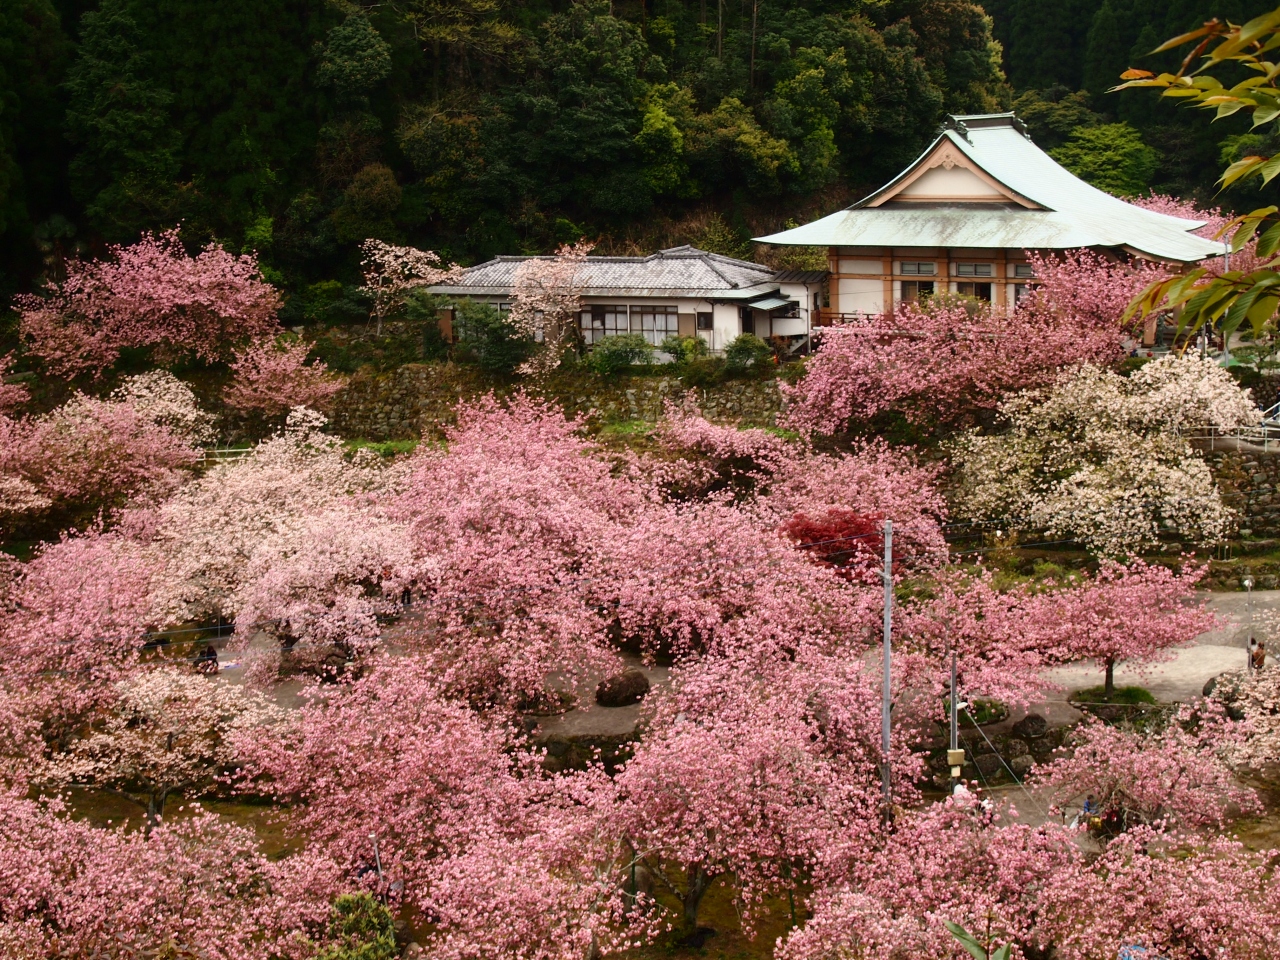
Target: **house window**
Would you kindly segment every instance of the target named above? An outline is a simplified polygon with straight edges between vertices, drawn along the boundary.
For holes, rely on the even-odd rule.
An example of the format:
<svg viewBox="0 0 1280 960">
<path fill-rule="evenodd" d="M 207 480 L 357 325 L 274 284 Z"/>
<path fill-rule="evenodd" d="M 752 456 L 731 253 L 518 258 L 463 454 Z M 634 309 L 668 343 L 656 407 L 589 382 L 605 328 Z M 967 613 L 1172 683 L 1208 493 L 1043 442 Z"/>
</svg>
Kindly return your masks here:
<svg viewBox="0 0 1280 960">
<path fill-rule="evenodd" d="M 905 281 L 901 281 L 901 302 L 915 302 L 933 295 L 935 288 L 934 281 Z"/>
<path fill-rule="evenodd" d="M 709 331 L 714 329 L 713 312 L 698 312 L 696 315 L 696 329 L 702 331 Z"/>
<path fill-rule="evenodd" d="M 1015 264 L 1013 267 L 1013 276 L 1016 278 L 1034 278 L 1035 274 L 1034 267 L 1030 264 Z"/>
<path fill-rule="evenodd" d="M 630 332 L 642 334 L 649 343 L 658 346 L 668 336 L 678 336 L 678 309 L 674 306 L 663 306 L 643 305 L 630 308 Z"/>
<path fill-rule="evenodd" d="M 1013 284 L 1013 297 L 1015 305 L 1019 303 L 1028 296 L 1030 289 L 1030 285 L 1023 283 Z"/>
<path fill-rule="evenodd" d="M 980 263 L 959 263 L 957 266 L 957 275 L 964 277 L 992 277 L 994 274 L 993 265 Z"/>
<path fill-rule="evenodd" d="M 965 282 L 958 282 L 956 286 L 958 294 L 989 302 L 992 300 L 992 283 Z"/>
<path fill-rule="evenodd" d="M 900 272 L 902 275 L 913 276 L 921 275 L 928 276 L 936 275 L 936 263 L 932 262 L 920 262 L 904 261 L 900 263 Z"/>
<path fill-rule="evenodd" d="M 597 342 L 605 337 L 629 333 L 628 307 L 624 305 L 592 305 L 580 311 L 580 321 L 584 342 L 589 345 Z"/>
<path fill-rule="evenodd" d="M 739 307 L 741 330 L 743 334 L 755 334 L 755 323 L 754 314 L 751 307 Z"/>
</svg>

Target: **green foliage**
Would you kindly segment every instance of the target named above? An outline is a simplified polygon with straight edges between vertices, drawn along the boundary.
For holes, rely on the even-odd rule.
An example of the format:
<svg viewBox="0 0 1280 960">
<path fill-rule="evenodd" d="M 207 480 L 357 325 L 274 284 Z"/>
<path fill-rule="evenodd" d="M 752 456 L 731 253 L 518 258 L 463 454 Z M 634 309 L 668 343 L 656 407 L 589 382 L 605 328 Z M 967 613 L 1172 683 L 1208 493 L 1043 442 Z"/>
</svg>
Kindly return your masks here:
<svg viewBox="0 0 1280 960">
<path fill-rule="evenodd" d="M 686 364 L 698 358 L 707 356 L 708 348 L 705 340 L 698 336 L 680 336 L 670 335 L 663 340 L 658 349 L 672 357 L 673 361 L 679 364 Z"/>
<path fill-rule="evenodd" d="M 1153 358 L 1144 356 L 1126 357 L 1122 362 L 1117 369 L 1121 375 L 1127 376 L 1140 369 Z"/>
<path fill-rule="evenodd" d="M 1101 685 L 1076 691 L 1070 695 L 1069 699 L 1074 702 L 1081 703 L 1104 703 L 1134 705 L 1146 704 L 1153 705 L 1159 701 L 1147 690 L 1139 686 L 1131 686 L 1117 687 L 1109 698 L 1106 694 L 1105 687 Z"/>
<path fill-rule="evenodd" d="M 344 441 L 344 447 L 353 453 L 360 450 L 369 450 L 384 458 L 389 459 L 402 455 L 412 453 L 419 444 L 419 440 L 399 440 L 377 441 L 362 439 Z"/>
<path fill-rule="evenodd" d="M 364 14 L 354 14 L 329 32 L 316 73 L 316 80 L 320 86 L 332 89 L 339 102 L 345 104 L 363 104 L 374 87 L 389 76 L 392 70 L 391 49 Z"/>
<path fill-rule="evenodd" d="M 730 372 L 723 357 L 700 357 L 688 362 L 683 367 L 680 373 L 681 379 L 686 386 L 702 389 L 724 382 Z"/>
<path fill-rule="evenodd" d="M 1007 943 L 1000 947 L 993 950 L 989 942 L 985 945 L 963 927 L 951 921 L 945 921 L 945 926 L 975 960 L 1010 960 L 1012 944 Z"/>
<path fill-rule="evenodd" d="M 620 437 L 645 436 L 652 432 L 655 424 L 642 420 L 628 420 L 604 424 L 598 432 L 601 437 L 611 437 L 616 436 Z"/>
<path fill-rule="evenodd" d="M 624 334 L 615 336 L 607 336 L 594 344 L 586 357 L 586 364 L 588 368 L 604 377 L 614 377 L 637 365 L 647 365 L 653 362 L 654 347 L 640 334 Z"/>
<path fill-rule="evenodd" d="M 491 305 L 465 299 L 455 302 L 454 331 L 458 359 L 474 363 L 487 372 L 509 376 L 532 355 L 535 345 L 532 339 L 519 335 L 501 312 Z"/>
<path fill-rule="evenodd" d="M 750 256 L 749 236 L 779 225 L 778 211 L 819 205 L 889 178 L 930 140 L 944 110 L 997 110 L 1007 99 L 989 22 L 976 2 L 782 0 L 749 5 L 564 3 L 514 4 L 491 0 L 408 0 L 390 5 L 336 3 L 331 0 L 9 0 L 0 11 L 0 237 L 13 280 L 0 280 L 0 291 L 31 280 L 50 258 L 182 223 L 185 240 L 256 251 L 293 296 L 285 322 L 303 321 L 320 310 L 310 288 L 326 279 L 354 285 L 359 275 L 356 242 L 370 236 L 436 250 L 463 263 L 500 253 L 541 252 L 583 236 L 630 240 L 656 223 L 680 222 L 677 205 L 697 202 L 709 225 L 703 245 L 736 256 Z"/>
<path fill-rule="evenodd" d="M 1144 143 L 1138 131 L 1125 122 L 1076 128 L 1067 143 L 1050 151 L 1051 156 L 1070 171 L 1095 186 L 1116 196 L 1131 197 L 1144 195 L 1149 189 L 1159 161 L 1156 151 Z"/>
<path fill-rule="evenodd" d="M 1104 122 L 1102 116 L 1091 108 L 1091 95 L 1086 91 L 1071 92 L 1068 88 L 1060 85 L 1041 91 L 1030 90 L 1021 94 L 1013 103 L 1013 110 L 1026 124 L 1036 144 L 1046 150 L 1061 146 L 1078 130 L 1096 126 Z"/>
<path fill-rule="evenodd" d="M 316 954 L 317 960 L 394 960 L 398 953 L 395 941 L 393 919 L 388 909 L 370 893 L 340 895 L 334 902 L 328 933 L 331 942 Z"/>
<path fill-rule="evenodd" d="M 1193 50 L 1175 70 L 1158 74 L 1137 68 L 1126 71 L 1121 89 L 1155 88 L 1163 97 L 1212 111 L 1216 120 L 1238 116 L 1251 118 L 1253 127 L 1275 136 L 1280 129 L 1280 96 L 1274 50 L 1280 42 L 1280 8 L 1242 24 L 1213 20 L 1163 43 L 1157 52 L 1173 51 L 1195 42 Z M 1179 334 L 1189 334 L 1209 324 L 1228 337 L 1247 322 L 1256 339 L 1272 333 L 1280 297 L 1280 209 L 1274 204 L 1254 210 L 1225 227 L 1233 251 L 1239 251 L 1256 238 L 1256 253 L 1261 262 L 1248 271 L 1232 270 L 1216 273 L 1203 266 L 1188 268 L 1180 275 L 1154 282 L 1133 301 L 1126 315 L 1165 309 L 1179 312 Z M 1229 165 L 1219 179 L 1223 186 L 1260 181 L 1265 188 L 1280 172 L 1280 154 L 1244 156 Z"/>
<path fill-rule="evenodd" d="M 743 371 L 749 368 L 759 367 L 773 360 L 773 351 L 769 344 L 753 334 L 744 333 L 738 336 L 725 347 L 724 357 L 727 368 L 732 371 Z"/>
</svg>

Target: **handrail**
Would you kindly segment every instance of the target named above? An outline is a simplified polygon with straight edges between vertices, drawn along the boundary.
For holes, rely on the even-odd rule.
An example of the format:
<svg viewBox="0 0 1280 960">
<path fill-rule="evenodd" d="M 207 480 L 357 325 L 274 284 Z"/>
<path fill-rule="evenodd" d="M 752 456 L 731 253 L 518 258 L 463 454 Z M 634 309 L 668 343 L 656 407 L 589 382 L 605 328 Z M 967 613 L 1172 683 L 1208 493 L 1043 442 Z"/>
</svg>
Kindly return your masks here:
<svg viewBox="0 0 1280 960">
<path fill-rule="evenodd" d="M 200 464 L 238 459 L 249 455 L 253 451 L 254 447 L 244 447 L 236 448 L 224 447 L 222 448 L 206 448 L 202 450 L 199 459 Z"/>
<path fill-rule="evenodd" d="M 1265 423 L 1255 427 L 1242 427 L 1224 428 L 1213 426 L 1196 427 L 1178 430 L 1179 435 L 1188 440 L 1209 442 L 1211 451 L 1216 450 L 1218 441 L 1234 441 L 1238 444 L 1246 443 L 1261 450 L 1257 452 L 1280 452 L 1280 425 L 1270 425 Z"/>
</svg>

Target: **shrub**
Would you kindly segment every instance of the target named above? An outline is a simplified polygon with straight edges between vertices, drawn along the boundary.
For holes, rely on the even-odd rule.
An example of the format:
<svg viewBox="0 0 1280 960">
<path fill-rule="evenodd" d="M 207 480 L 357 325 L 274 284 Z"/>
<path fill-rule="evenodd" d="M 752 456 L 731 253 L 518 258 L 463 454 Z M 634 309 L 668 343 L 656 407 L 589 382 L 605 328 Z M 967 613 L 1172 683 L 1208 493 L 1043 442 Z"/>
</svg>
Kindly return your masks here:
<svg viewBox="0 0 1280 960">
<path fill-rule="evenodd" d="M 685 364 L 681 372 L 681 378 L 687 387 L 706 388 L 722 382 L 725 378 L 726 370 L 726 363 L 723 357 L 699 357 Z"/>
<path fill-rule="evenodd" d="M 724 355 L 727 367 L 734 372 L 760 366 L 773 358 L 773 350 L 766 342 L 753 334 L 744 333 L 735 338 L 726 348 Z"/>
<path fill-rule="evenodd" d="M 586 359 L 587 366 L 602 376 L 614 376 L 635 365 L 652 363 L 654 347 L 641 334 L 625 334 L 616 336 L 608 336 L 597 342 L 592 348 Z"/>
<path fill-rule="evenodd" d="M 340 895 L 335 901 L 328 931 L 331 942 L 317 956 L 317 960 L 394 960 L 398 953 L 394 935 L 393 918 L 385 906 L 369 893 Z"/>
<path fill-rule="evenodd" d="M 678 336 L 672 335 L 665 338 L 659 347 L 661 351 L 669 355 L 676 363 L 687 364 L 697 358 L 705 357 L 708 352 L 706 341 L 697 336 Z"/>
<path fill-rule="evenodd" d="M 454 303 L 454 332 L 458 347 L 458 359 L 474 363 L 488 372 L 509 376 L 532 355 L 536 345 L 532 338 L 521 334 L 511 325 L 500 311 L 491 305 L 465 299 Z"/>
</svg>

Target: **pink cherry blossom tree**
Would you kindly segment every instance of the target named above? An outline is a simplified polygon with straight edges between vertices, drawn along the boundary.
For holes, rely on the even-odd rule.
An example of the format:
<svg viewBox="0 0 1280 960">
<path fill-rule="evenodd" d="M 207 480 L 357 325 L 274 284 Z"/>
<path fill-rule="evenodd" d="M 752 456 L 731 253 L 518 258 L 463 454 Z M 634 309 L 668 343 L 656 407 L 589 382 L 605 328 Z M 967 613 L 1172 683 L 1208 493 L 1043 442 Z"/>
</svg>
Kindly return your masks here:
<svg viewBox="0 0 1280 960">
<path fill-rule="evenodd" d="M 650 895 L 637 888 L 635 877 L 646 869 L 617 828 L 617 791 L 599 767 L 537 780 L 538 799 L 516 820 L 476 830 L 465 851 L 435 863 L 430 873 L 430 908 L 438 919 L 438 934 L 430 946 L 435 955 L 452 960 L 482 960 L 493 955 L 521 955 L 536 960 L 588 960 L 642 946 L 667 929 L 664 915 Z"/>
<path fill-rule="evenodd" d="M 1084 960 L 1116 956 L 1124 946 L 1146 947 L 1153 955 L 1185 960 L 1206 956 L 1249 957 L 1274 955 L 1280 947 L 1280 927 L 1275 921 L 1280 891 L 1265 854 L 1251 852 L 1235 839 L 1216 837 L 1187 845 L 1152 828 L 1138 828 L 1110 843 L 1099 858 L 1091 862 L 1080 859 L 1045 877 L 1038 918 L 1045 940 L 1052 943 L 1061 960 Z"/>
<path fill-rule="evenodd" d="M 230 408 L 243 412 L 259 412 L 268 416 L 280 415 L 295 407 L 303 406 L 325 411 L 331 407 L 334 397 L 345 385 L 344 378 L 329 372 L 324 362 L 305 363 L 309 348 L 305 342 L 265 338 L 253 342 L 238 352 L 232 364 L 233 379 L 224 391 L 223 398 Z"/>
<path fill-rule="evenodd" d="M 683 668 L 671 696 L 657 704 L 649 735 L 618 777 L 619 821 L 631 846 L 681 905 L 679 926 L 688 932 L 696 928 L 700 904 L 712 883 L 732 873 L 744 922 L 749 928 L 766 894 L 802 895 L 803 884 L 827 872 L 841 855 L 856 858 L 883 815 L 878 713 L 878 674 L 848 660 L 806 647 L 792 661 L 760 651 L 756 657 L 731 660 L 714 658 Z M 910 728 L 899 727 L 892 745 L 895 795 L 904 803 L 915 797 L 911 784 L 921 767 L 909 754 Z"/>
<path fill-rule="evenodd" d="M 554 257 L 535 257 L 527 259 L 517 268 L 514 280 L 512 306 L 507 319 L 520 335 L 535 339 L 540 345 L 538 351 L 520 368 L 521 372 L 533 375 L 545 375 L 558 366 L 566 349 L 578 342 L 578 314 L 584 282 L 583 271 L 594 243 L 581 241 L 572 245 L 562 245 Z"/>
<path fill-rule="evenodd" d="M 946 960 L 966 956 L 944 924 L 957 922 L 987 944 L 1009 943 L 1018 951 L 1014 956 L 1027 957 L 1021 947 L 1048 947 L 1037 921 L 1041 889 L 1050 878 L 1083 860 L 1067 832 L 1058 826 L 1031 827 L 1016 820 L 1016 812 L 985 811 L 974 796 L 956 797 L 898 817 L 891 831 L 878 832 L 870 849 L 847 861 L 845 877 L 818 891 L 812 920 L 786 938 L 777 954 L 785 960 L 813 960 L 834 956 L 866 957 L 895 955 Z M 1089 896 L 1087 888 L 1077 895 Z"/>
<path fill-rule="evenodd" d="M 1007 392 L 1052 382 L 1062 369 L 1084 362 L 1102 363 L 1120 359 L 1121 336 L 1119 313 L 1104 323 L 1074 315 L 1065 318 L 1040 309 L 979 310 L 943 302 L 905 305 L 891 316 L 881 316 L 823 329 L 818 350 L 810 360 L 804 377 L 795 385 L 780 387 L 790 402 L 785 424 L 803 432 L 832 433 L 895 411 L 920 427 L 965 423 L 980 412 L 994 409 Z"/>
<path fill-rule="evenodd" d="M 1046 789 L 1048 797 L 1062 805 L 1092 795 L 1105 822 L 1120 830 L 1142 825 L 1159 825 L 1166 829 L 1220 829 L 1230 820 L 1242 814 L 1256 814 L 1262 809 L 1253 791 L 1238 787 L 1225 759 L 1230 744 L 1240 736 L 1221 716 L 1185 708 L 1158 732 L 1133 732 L 1097 722 L 1088 723 L 1073 734 L 1069 753 L 1033 770 L 1033 781 Z"/>
<path fill-rule="evenodd" d="M 0 474 L 10 495 L 7 511 L 19 518 L 24 511 L 53 510 L 62 524 L 84 523 L 100 510 L 117 508 L 133 497 L 161 497 L 180 485 L 199 456 L 191 438 L 154 419 L 151 410 L 129 398 L 102 400 L 78 394 L 61 407 L 47 414 L 15 419 L 0 416 Z"/>
<path fill-rule="evenodd" d="M 71 956 L 148 956 L 157 950 L 167 957 L 212 960 L 305 960 L 324 944 L 331 898 L 342 889 L 342 877 L 333 863 L 306 852 L 274 861 L 264 856 L 252 831 L 195 808 L 150 832 L 95 828 L 75 818 L 56 800 L 37 803 L 0 791 L 0 948 L 6 957 L 40 960 Z"/>
<path fill-rule="evenodd" d="M 456 281 L 461 276 L 461 268 L 456 264 L 446 265 L 436 253 L 405 246 L 396 246 L 377 239 L 367 239 L 362 244 L 363 258 L 361 262 L 365 282 L 362 289 L 372 300 L 377 335 L 381 336 L 385 320 L 396 311 L 403 308 L 408 297 L 413 291 L 424 287 Z"/>
<path fill-rule="evenodd" d="M 193 799 L 213 785 L 218 775 L 236 760 L 232 740 L 238 732 L 274 720 L 274 713 L 262 696 L 179 668 L 157 667 L 118 682 L 111 703 L 87 728 L 54 753 L 37 777 L 53 786 L 71 786 L 107 793 L 128 800 L 145 810 L 147 832 L 160 825 L 168 798 L 175 793 Z"/>
<path fill-rule="evenodd" d="M 4 415 L 18 406 L 26 402 L 29 397 L 29 392 L 23 384 L 5 382 L 5 378 L 15 359 L 12 352 L 0 357 L 0 415 Z"/>
<path fill-rule="evenodd" d="M 1036 278 L 1018 309 L 1044 323 L 1061 325 L 1069 329 L 1095 329 L 1122 332 L 1124 314 L 1137 294 L 1153 281 L 1169 275 L 1166 265 L 1144 260 L 1119 260 L 1091 250 L 1082 249 L 1043 255 L 1032 253 L 1029 258 Z M 1093 362 L 1116 358 L 1106 357 L 1080 356 L 1076 362 Z M 1133 322 L 1140 325 L 1146 319 L 1139 317 Z"/>
<path fill-rule="evenodd" d="M 142 634 L 155 623 L 151 590 L 158 563 L 146 545 L 127 537 L 95 529 L 42 546 L 28 563 L 0 568 L 5 580 L 0 601 L 0 677 L 14 710 L 39 721 L 50 740 L 61 738 L 82 727 L 98 707 L 111 699 L 113 684 L 131 675 L 142 658 Z"/>
<path fill-rule="evenodd" d="M 161 360 L 192 354 L 207 361 L 223 358 L 231 342 L 268 335 L 276 328 L 276 313 L 282 303 L 278 292 L 261 278 L 256 259 L 251 255 L 237 256 L 212 243 L 193 258 L 186 253 L 176 231 L 145 235 L 136 245 L 111 247 L 109 260 L 67 262 L 65 279 L 41 294 L 21 295 L 14 300 L 20 315 L 20 332 L 34 354 L 40 355 L 49 370 L 60 376 L 101 375 L 125 348 L 152 348 Z"/>
<path fill-rule="evenodd" d="M 518 394 L 505 408 L 491 397 L 458 407 L 457 424 L 448 430 L 444 448 L 422 448 L 409 463 L 408 489 L 391 515 L 408 523 L 414 556 L 414 593 L 423 599 L 422 614 L 404 641 L 439 654 L 447 688 L 476 702 L 543 704 L 555 697 L 546 680 L 553 671 L 572 677 L 592 668 L 608 671 L 616 667 L 600 615 L 587 600 L 587 563 L 622 521 L 641 510 L 642 498 L 625 480 L 612 476 L 608 462 L 592 455 L 591 445 L 577 433 L 580 426 L 557 409 Z"/>
<path fill-rule="evenodd" d="M 321 690 L 282 724 L 243 730 L 234 743 L 242 759 L 246 788 L 294 805 L 291 827 L 353 874 L 375 866 L 374 840 L 387 883 L 400 881 L 409 900 L 430 909 L 428 882 L 433 862 L 466 849 L 484 824 L 514 823 L 523 807 L 523 779 L 536 776 L 533 756 L 515 751 L 515 733 L 441 697 L 437 668 L 430 660 L 390 656 L 359 681 Z"/>
<path fill-rule="evenodd" d="M 1114 668 L 1120 662 L 1150 663 L 1167 657 L 1173 647 L 1190 642 L 1194 637 L 1215 627 L 1217 619 L 1194 594 L 1195 585 L 1204 573 L 1204 568 L 1188 565 L 1180 574 L 1160 565 L 1136 561 L 1127 566 L 1105 561 L 1094 578 L 1075 588 L 1042 594 L 1039 612 L 1043 623 L 1056 624 L 1047 640 L 1056 647 L 1056 656 L 1064 661 L 1088 659 L 1102 662 L 1105 670 L 1105 696 L 1114 694 Z"/>
</svg>

